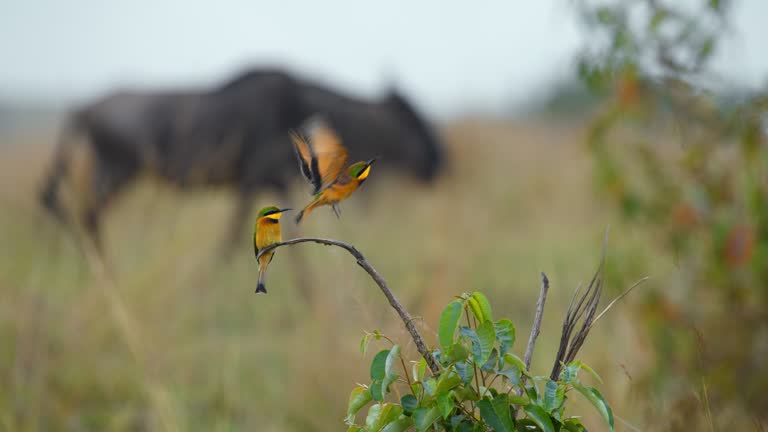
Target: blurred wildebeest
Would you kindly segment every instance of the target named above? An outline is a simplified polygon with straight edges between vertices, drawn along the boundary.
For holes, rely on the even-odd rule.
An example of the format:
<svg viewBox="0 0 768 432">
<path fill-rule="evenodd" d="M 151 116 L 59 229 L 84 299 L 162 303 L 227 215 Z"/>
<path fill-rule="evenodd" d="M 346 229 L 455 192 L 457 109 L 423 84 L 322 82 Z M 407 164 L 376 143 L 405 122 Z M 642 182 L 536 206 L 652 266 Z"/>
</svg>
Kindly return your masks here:
<svg viewBox="0 0 768 432">
<path fill-rule="evenodd" d="M 147 172 L 183 188 L 207 185 L 227 185 L 237 190 L 238 202 L 228 237 L 229 245 L 237 239 L 251 208 L 255 193 L 265 187 L 287 195 L 290 182 L 299 175 L 299 169 L 288 140 L 288 131 L 299 126 L 306 118 L 318 113 L 324 115 L 339 132 L 354 160 L 375 155 L 382 157 L 381 166 L 410 173 L 425 181 L 431 180 L 438 171 L 441 161 L 441 145 L 429 126 L 404 97 L 393 91 L 379 101 L 368 101 L 354 98 L 318 84 L 298 79 L 282 71 L 267 69 L 247 71 L 220 87 L 199 91 L 151 92 L 117 92 L 73 112 L 57 146 L 41 195 L 43 205 L 61 220 L 67 220 L 59 195 L 60 183 L 70 169 L 73 149 L 84 144 L 90 151 L 89 180 L 78 219 L 96 245 L 100 246 L 99 227 L 103 211 L 116 195 L 141 174 Z"/>
</svg>

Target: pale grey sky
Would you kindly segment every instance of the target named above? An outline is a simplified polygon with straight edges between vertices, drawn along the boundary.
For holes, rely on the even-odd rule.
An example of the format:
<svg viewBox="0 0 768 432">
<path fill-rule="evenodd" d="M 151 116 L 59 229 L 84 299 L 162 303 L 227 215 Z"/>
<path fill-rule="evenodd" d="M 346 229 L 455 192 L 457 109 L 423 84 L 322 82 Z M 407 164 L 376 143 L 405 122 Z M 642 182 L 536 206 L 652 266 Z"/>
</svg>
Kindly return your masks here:
<svg viewBox="0 0 768 432">
<path fill-rule="evenodd" d="M 555 78 L 567 74 L 575 51 L 581 42 L 576 20 L 566 0 L 513 1 L 509 0 L 466 1 L 434 0 L 425 1 L 393 0 L 367 3 L 359 0 L 287 1 L 226 0 L 218 1 L 172 0 L 0 0 L 0 95 L 29 100 L 70 100 L 95 96 L 118 85 L 159 86 L 197 84 L 223 79 L 247 64 L 285 65 L 308 76 L 318 76 L 351 91 L 372 95 L 393 81 L 414 95 L 420 105 L 437 114 L 478 109 L 492 112 L 520 101 Z M 742 0 L 736 9 L 735 34 L 720 51 L 720 67 L 741 82 L 757 84 L 768 77 L 768 62 L 764 46 L 768 38 L 768 0 Z"/>
</svg>

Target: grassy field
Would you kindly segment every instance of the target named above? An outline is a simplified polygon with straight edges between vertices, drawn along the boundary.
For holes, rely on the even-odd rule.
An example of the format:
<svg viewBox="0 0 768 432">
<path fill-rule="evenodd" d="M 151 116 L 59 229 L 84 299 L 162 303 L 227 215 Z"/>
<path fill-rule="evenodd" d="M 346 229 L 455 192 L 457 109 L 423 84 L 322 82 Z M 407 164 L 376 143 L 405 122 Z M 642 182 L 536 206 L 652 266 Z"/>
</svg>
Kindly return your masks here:
<svg viewBox="0 0 768 432">
<path fill-rule="evenodd" d="M 254 296 L 257 272 L 248 235 L 230 258 L 215 256 L 216 246 L 225 234 L 233 201 L 227 191 L 207 190 L 179 195 L 169 188 L 149 181 L 136 185 L 110 209 L 105 226 L 109 273 L 103 274 L 83 257 L 69 234 L 62 231 L 37 208 L 35 194 L 49 156 L 48 135 L 0 145 L 0 370 L 0 428 L 10 431 L 115 431 L 130 430 L 189 431 L 342 431 L 347 397 L 356 382 L 367 382 L 370 355 L 364 359 L 357 349 L 364 330 L 376 329 L 406 344 L 409 337 L 379 291 L 346 253 L 314 244 L 279 251 L 270 269 L 267 296 Z M 495 305 L 495 315 L 509 317 L 518 327 L 515 351 L 522 357 L 539 289 L 539 271 L 546 271 L 553 283 L 535 356 L 533 372 L 548 376 L 556 348 L 562 316 L 573 289 L 595 272 L 605 228 L 612 225 L 609 251 L 616 248 L 655 263 L 651 276 L 662 286 L 674 271 L 673 261 L 651 253 L 641 233 L 627 230 L 592 194 L 590 160 L 582 144 L 582 128 L 543 121 L 506 122 L 468 119 L 447 125 L 441 130 L 449 147 L 450 167 L 434 187 L 415 186 L 406 180 L 372 174 L 362 191 L 344 205 L 341 222 L 328 210 L 318 211 L 302 225 L 301 233 L 288 223 L 283 236 L 309 235 L 336 238 L 356 245 L 389 283 L 410 312 L 424 319 L 419 324 L 429 343 L 436 341 L 435 324 L 444 305 L 460 292 L 483 290 Z M 631 296 L 600 322 L 580 357 L 602 375 L 606 383 L 600 387 L 618 417 L 616 430 L 645 430 L 653 426 L 647 416 L 651 396 L 633 381 L 652 361 L 647 339 L 631 315 L 634 300 Z M 605 429 L 587 404 L 577 403 L 592 431 Z M 295 203 L 279 203 L 297 207 L 307 198 L 296 185 Z M 276 197 L 265 192 L 255 207 L 274 203 Z M 615 295 L 625 287 L 609 286 L 606 295 Z M 405 350 L 415 359 L 416 350 L 410 343 Z"/>
</svg>

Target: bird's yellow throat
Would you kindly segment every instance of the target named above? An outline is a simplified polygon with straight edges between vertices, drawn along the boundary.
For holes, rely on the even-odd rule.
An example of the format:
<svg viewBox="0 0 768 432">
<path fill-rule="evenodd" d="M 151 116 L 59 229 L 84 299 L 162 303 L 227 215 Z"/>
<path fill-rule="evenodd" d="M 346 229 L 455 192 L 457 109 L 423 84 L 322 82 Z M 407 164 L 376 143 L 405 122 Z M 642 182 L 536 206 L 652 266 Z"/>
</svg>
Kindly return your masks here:
<svg viewBox="0 0 768 432">
<path fill-rule="evenodd" d="M 279 220 L 282 215 L 282 213 L 276 213 L 272 214 L 265 216 L 266 218 L 275 220 Z"/>
<path fill-rule="evenodd" d="M 358 180 L 363 180 L 367 178 L 369 174 L 370 170 L 370 166 L 368 166 L 357 176 Z"/>
</svg>

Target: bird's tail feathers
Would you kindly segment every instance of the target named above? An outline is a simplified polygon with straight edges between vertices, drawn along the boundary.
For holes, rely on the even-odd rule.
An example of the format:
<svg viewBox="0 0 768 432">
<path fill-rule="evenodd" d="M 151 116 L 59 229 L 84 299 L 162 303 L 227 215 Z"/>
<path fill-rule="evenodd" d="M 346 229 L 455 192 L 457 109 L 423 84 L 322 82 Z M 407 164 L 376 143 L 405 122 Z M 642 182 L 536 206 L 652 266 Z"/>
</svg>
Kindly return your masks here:
<svg viewBox="0 0 768 432">
<path fill-rule="evenodd" d="M 302 220 L 304 216 L 309 214 L 316 206 L 318 206 L 320 201 L 317 199 L 313 201 L 298 213 L 296 217 L 296 224 L 299 224 Z"/>
<path fill-rule="evenodd" d="M 266 273 L 266 267 L 265 265 L 263 269 L 260 265 L 258 280 L 257 289 L 256 287 L 255 293 L 267 293 L 264 282 Z"/>
</svg>

